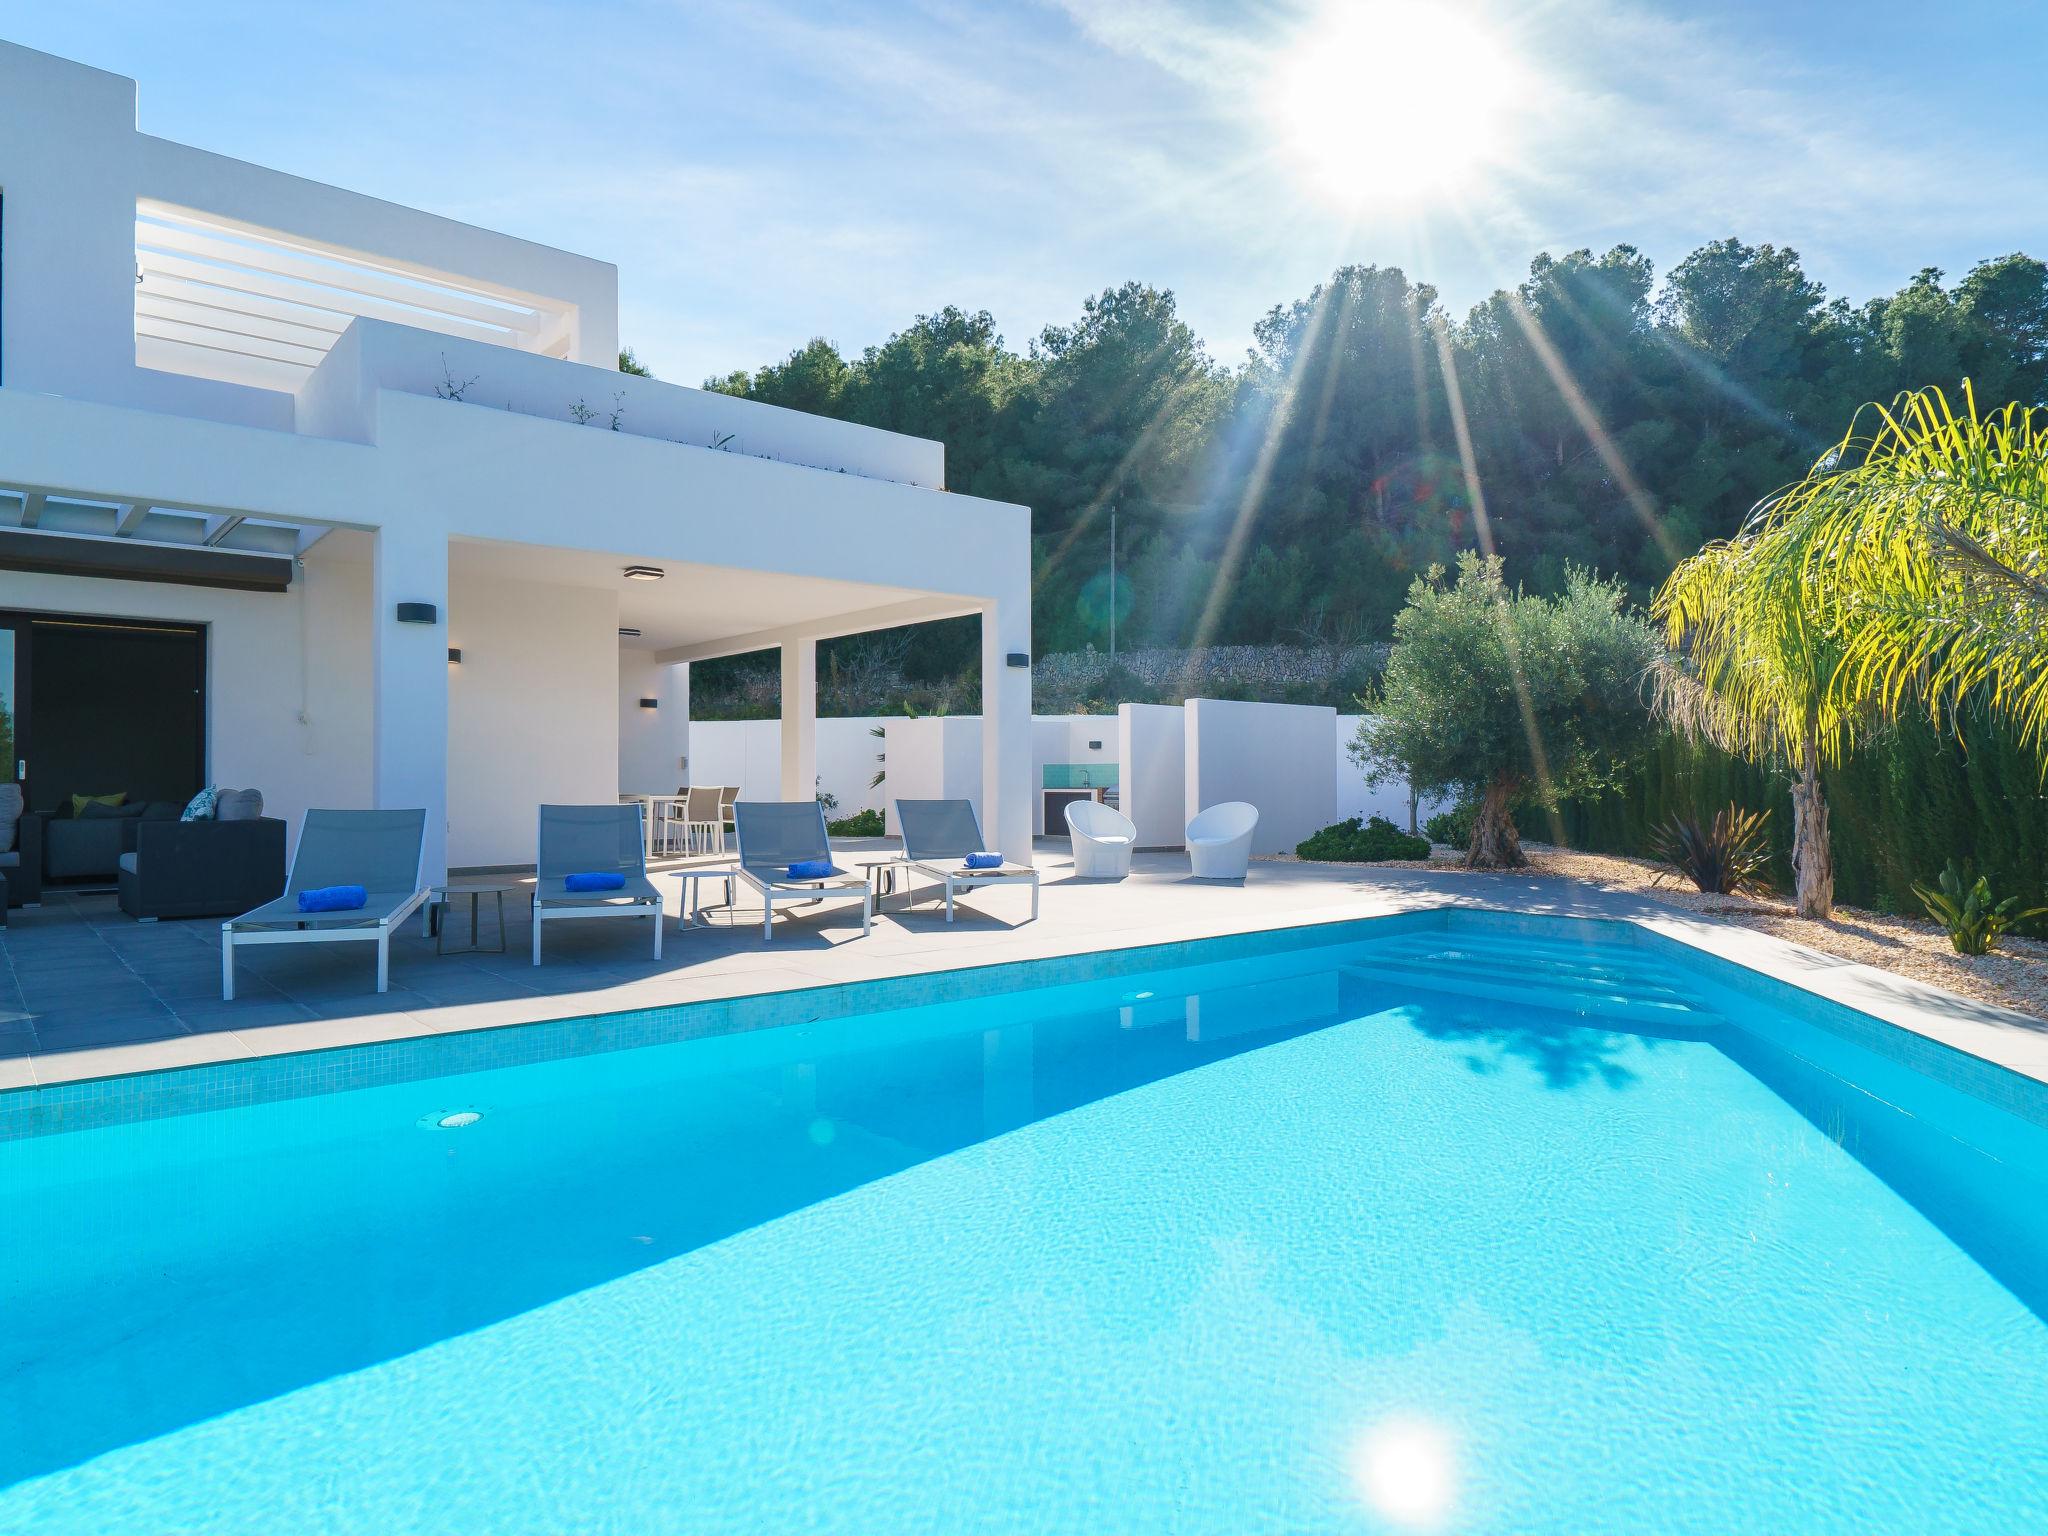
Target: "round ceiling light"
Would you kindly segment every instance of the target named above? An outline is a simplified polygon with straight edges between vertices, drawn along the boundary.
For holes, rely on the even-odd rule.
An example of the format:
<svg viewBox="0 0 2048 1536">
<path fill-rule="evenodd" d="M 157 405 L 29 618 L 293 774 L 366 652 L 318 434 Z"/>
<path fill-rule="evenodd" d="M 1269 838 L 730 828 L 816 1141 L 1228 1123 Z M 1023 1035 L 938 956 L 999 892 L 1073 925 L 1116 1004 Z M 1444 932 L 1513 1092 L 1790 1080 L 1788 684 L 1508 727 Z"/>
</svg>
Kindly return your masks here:
<svg viewBox="0 0 2048 1536">
<path fill-rule="evenodd" d="M 665 577 L 665 570 L 661 567 L 649 565 L 631 565 L 623 569 L 623 574 L 626 579 L 640 581 L 658 581 Z"/>
</svg>

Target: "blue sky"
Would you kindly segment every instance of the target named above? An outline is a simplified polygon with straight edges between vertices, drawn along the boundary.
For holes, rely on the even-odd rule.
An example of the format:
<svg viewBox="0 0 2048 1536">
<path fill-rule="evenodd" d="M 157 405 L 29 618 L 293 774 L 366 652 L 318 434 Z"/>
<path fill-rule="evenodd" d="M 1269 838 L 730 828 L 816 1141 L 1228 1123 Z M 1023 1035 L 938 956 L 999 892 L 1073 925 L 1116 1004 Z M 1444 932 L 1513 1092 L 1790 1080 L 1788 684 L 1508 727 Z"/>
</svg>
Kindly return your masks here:
<svg viewBox="0 0 2048 1536">
<path fill-rule="evenodd" d="M 66 3 L 0 10 L 0 35 L 138 78 L 143 129 L 607 259 L 620 265 L 624 336 L 661 375 L 686 382 L 777 357 L 819 333 L 854 351 L 945 302 L 991 310 L 1014 345 L 1075 314 L 1083 295 L 1131 277 L 1170 287 L 1217 357 L 1240 356 L 1257 316 L 1349 261 L 1391 263 L 1438 284 L 1454 313 L 1522 275 L 1532 252 L 1634 241 L 1664 267 L 1721 234 L 1793 245 L 1830 291 L 1861 301 L 1932 263 L 1959 275 L 1974 260 L 2020 248 L 2048 257 L 2048 135 L 2038 101 L 2048 4 L 1790 0 L 1446 0 L 1446 4 L 1063 0 L 1034 3 L 769 3 L 209 4 Z M 1324 117 L 1299 118 L 1307 79 L 1340 149 L 1333 168 L 1304 147 Z"/>
</svg>

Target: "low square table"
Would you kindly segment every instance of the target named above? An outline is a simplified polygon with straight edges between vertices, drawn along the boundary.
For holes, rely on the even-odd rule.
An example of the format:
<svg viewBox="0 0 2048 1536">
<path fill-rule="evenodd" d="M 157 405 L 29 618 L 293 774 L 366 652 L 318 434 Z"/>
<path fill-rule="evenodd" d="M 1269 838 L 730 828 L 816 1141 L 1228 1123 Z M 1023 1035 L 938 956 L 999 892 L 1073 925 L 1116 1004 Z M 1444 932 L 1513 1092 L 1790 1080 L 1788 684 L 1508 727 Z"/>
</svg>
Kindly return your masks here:
<svg viewBox="0 0 2048 1536">
<path fill-rule="evenodd" d="M 457 955 L 471 953 L 506 953 L 504 895 L 526 888 L 522 885 L 508 883 L 433 887 L 425 908 L 424 923 L 435 939 L 436 955 Z M 468 897 L 469 941 L 465 946 L 449 947 L 445 943 L 448 912 L 454 901 L 463 897 Z M 498 941 L 495 946 L 484 946 L 479 941 L 479 900 L 486 895 L 495 897 Z"/>
</svg>

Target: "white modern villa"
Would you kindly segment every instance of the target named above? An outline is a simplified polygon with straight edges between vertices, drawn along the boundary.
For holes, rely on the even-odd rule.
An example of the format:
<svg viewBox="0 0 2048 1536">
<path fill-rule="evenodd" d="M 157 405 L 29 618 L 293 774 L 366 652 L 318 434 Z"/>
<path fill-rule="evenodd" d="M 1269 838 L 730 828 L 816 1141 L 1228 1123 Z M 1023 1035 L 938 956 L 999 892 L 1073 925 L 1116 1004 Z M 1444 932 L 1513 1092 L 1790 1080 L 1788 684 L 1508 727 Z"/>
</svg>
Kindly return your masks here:
<svg viewBox="0 0 2048 1536">
<path fill-rule="evenodd" d="M 781 796 L 808 799 L 815 781 L 815 646 L 823 638 L 947 616 L 980 615 L 985 695 L 979 792 L 987 835 L 1018 858 L 1031 852 L 1029 511 L 947 492 L 944 446 L 618 372 L 617 273 L 611 265 L 140 133 L 133 80 L 0 42 L 0 685 L 28 808 L 112 790 L 162 800 L 207 784 L 260 789 L 267 812 L 295 828 L 307 807 L 427 807 L 426 871 L 532 864 L 538 804 L 611 801 L 621 788 L 671 790 L 687 779 L 687 663 L 773 647 L 782 653 Z"/>
</svg>

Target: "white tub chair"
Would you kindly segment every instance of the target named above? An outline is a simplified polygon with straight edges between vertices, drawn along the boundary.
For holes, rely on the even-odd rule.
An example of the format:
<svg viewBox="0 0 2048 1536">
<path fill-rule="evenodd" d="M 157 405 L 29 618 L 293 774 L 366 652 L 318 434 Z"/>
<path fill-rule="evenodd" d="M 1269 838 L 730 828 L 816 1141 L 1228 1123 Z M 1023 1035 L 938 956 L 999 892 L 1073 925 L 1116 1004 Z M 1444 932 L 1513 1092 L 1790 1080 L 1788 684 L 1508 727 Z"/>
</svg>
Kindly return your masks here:
<svg viewBox="0 0 2048 1536">
<path fill-rule="evenodd" d="M 1246 802 L 1225 802 L 1202 810 L 1188 823 L 1184 835 L 1195 878 L 1240 881 L 1247 875 L 1252 839 L 1260 815 L 1256 807 Z"/>
<path fill-rule="evenodd" d="M 1079 878 L 1118 879 L 1128 875 L 1137 832 L 1134 823 L 1117 811 L 1093 800 L 1076 800 L 1066 806 L 1065 815 L 1072 842 L 1075 872 Z"/>
</svg>

